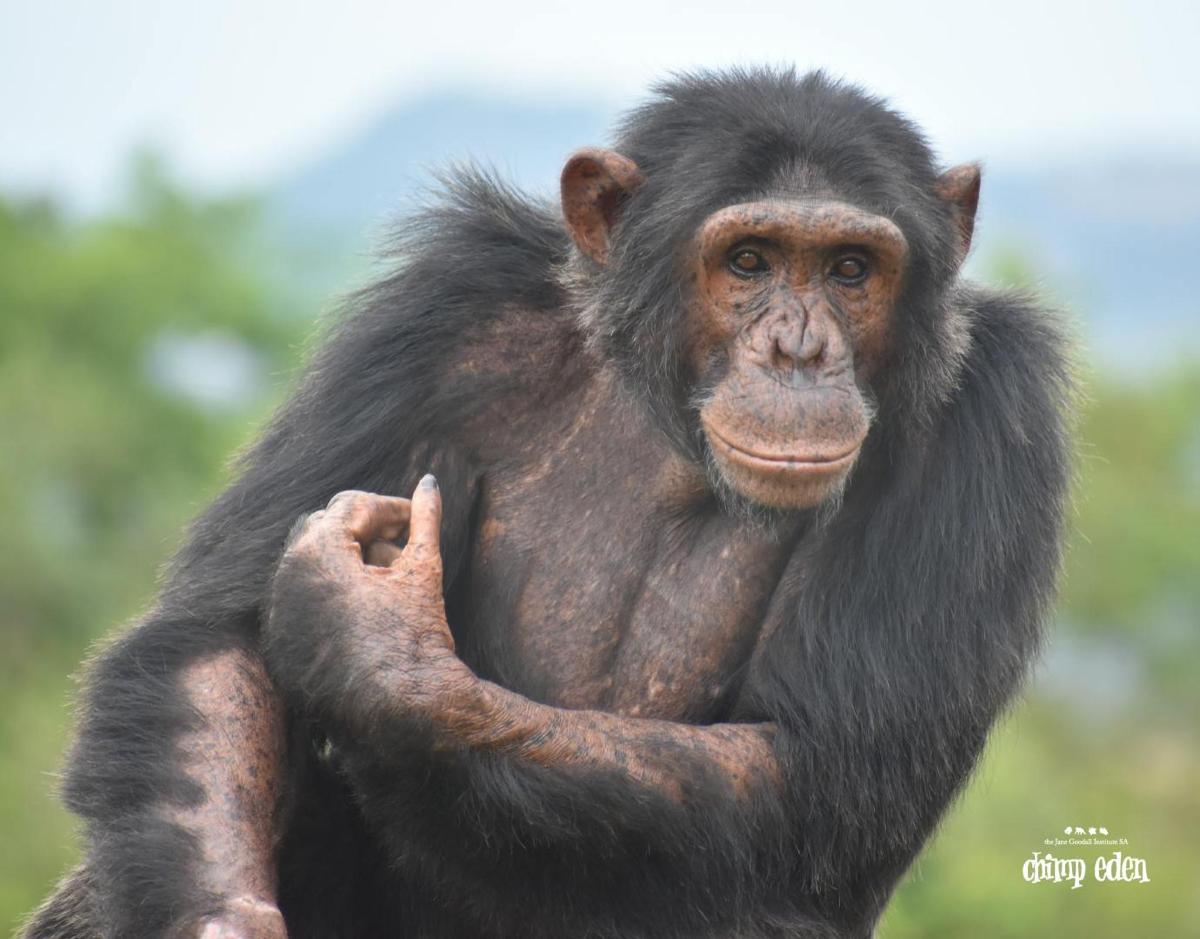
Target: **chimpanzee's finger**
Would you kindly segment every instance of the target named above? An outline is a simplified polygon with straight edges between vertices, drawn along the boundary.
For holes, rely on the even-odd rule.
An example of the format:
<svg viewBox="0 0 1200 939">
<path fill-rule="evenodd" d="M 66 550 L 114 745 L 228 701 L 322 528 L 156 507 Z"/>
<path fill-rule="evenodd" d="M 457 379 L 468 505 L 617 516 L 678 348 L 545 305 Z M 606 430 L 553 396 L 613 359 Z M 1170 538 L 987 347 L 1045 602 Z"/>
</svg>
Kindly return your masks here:
<svg viewBox="0 0 1200 939">
<path fill-rule="evenodd" d="M 388 567 L 394 561 L 402 555 L 402 549 L 391 541 L 378 540 L 371 543 L 365 551 L 365 560 L 367 564 L 379 567 Z"/>
<path fill-rule="evenodd" d="M 419 556 L 431 555 L 438 556 L 440 552 L 440 529 L 442 509 L 441 494 L 435 477 L 431 474 L 426 474 L 419 483 L 414 493 L 411 504 L 411 515 L 406 552 L 410 549 Z"/>
<path fill-rule="evenodd" d="M 347 543 L 363 547 L 377 540 L 389 541 L 400 537 L 407 529 L 411 513 L 411 502 L 407 499 L 354 491 L 347 491 L 335 495 L 326 508 L 324 522 L 328 529 L 339 532 Z"/>
</svg>

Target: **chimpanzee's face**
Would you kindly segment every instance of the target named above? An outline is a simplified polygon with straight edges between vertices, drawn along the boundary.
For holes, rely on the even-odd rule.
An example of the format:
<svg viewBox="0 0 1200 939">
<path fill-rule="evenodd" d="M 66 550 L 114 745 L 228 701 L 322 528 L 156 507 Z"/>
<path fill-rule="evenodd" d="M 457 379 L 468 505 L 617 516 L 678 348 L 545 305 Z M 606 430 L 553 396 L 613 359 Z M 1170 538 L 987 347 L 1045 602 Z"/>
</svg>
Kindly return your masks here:
<svg viewBox="0 0 1200 939">
<path fill-rule="evenodd" d="M 908 248 L 900 229 L 888 219 L 830 199 L 781 199 L 733 205 L 713 213 L 701 226 L 694 241 L 695 291 L 689 302 L 689 351 L 691 371 L 699 377 L 696 405 L 713 467 L 727 485 L 756 504 L 782 509 L 814 507 L 839 492 L 857 459 L 873 416 L 865 383 L 885 355 Z"/>
<path fill-rule="evenodd" d="M 895 310 L 910 259 L 910 245 L 900 227 L 889 218 L 800 183 L 779 195 L 724 207 L 712 212 L 686 241 L 680 295 L 684 303 L 682 344 L 688 373 L 694 380 L 690 404 L 704 442 L 705 457 L 717 484 L 758 505 L 783 510 L 814 507 L 839 495 L 859 456 L 872 421 L 871 378 L 885 368 L 898 331 Z M 590 147 L 571 156 L 561 176 L 564 219 L 577 248 L 603 271 L 609 264 L 611 235 L 624 206 L 646 180 L 636 163 L 615 151 Z M 980 184 L 979 167 L 966 164 L 951 168 L 935 179 L 931 194 L 943 203 L 953 263 L 960 264 L 970 247 Z M 638 256 L 635 245 L 625 245 L 623 264 Z"/>
</svg>

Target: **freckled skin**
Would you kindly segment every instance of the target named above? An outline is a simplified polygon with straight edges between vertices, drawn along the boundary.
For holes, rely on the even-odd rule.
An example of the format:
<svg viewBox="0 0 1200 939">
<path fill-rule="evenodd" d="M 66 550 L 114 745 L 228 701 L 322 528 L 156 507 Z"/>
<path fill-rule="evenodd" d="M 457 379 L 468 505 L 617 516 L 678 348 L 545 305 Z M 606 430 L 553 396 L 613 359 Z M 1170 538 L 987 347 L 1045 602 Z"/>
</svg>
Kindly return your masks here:
<svg viewBox="0 0 1200 939">
<path fill-rule="evenodd" d="M 545 704 L 478 677 L 459 656 L 442 602 L 442 573 L 438 547 L 441 507 L 438 491 L 426 482 L 408 500 L 357 493 L 342 493 L 326 510 L 309 517 L 286 552 L 274 588 L 268 631 L 275 661 L 296 661 L 283 681 L 313 687 L 317 682 L 304 669 L 320 668 L 336 687 L 354 688 L 349 700 L 339 700 L 339 721 L 360 739 L 382 720 L 430 735 L 434 748 L 465 747 L 580 771 L 618 769 L 633 782 L 681 799 L 691 779 L 718 774 L 734 794 L 750 799 L 755 786 L 778 784 L 770 742 L 774 730 L 767 724 L 697 726 L 678 722 L 689 715 L 712 718 L 718 682 L 727 679 L 729 647 L 740 648 L 739 665 L 749 653 L 758 624 L 750 619 L 721 629 L 721 606 L 731 615 L 743 606 L 736 596 L 717 599 L 715 630 L 681 610 L 675 613 L 683 629 L 696 631 L 690 642 L 665 642 L 657 602 L 635 603 L 632 615 L 610 620 L 607 633 L 599 617 L 608 602 L 583 599 L 562 623 L 592 620 L 597 633 L 612 640 L 575 648 L 571 633 L 533 649 L 517 641 L 517 659 L 528 671 L 510 676 L 519 688 L 537 688 Z M 547 631 L 543 601 L 560 593 L 539 582 L 527 586 L 517 626 Z M 730 550 L 711 568 L 716 576 L 733 577 L 747 555 Z M 379 543 L 398 530 L 408 540 L 403 550 Z M 466 626 L 486 627 L 497 621 L 480 610 Z M 489 584 L 482 578 L 478 591 L 484 611 L 489 606 Z M 774 577 L 761 577 L 759 593 L 770 590 Z M 366 556 L 387 566 L 363 563 Z M 629 720 L 625 714 L 657 719 Z"/>
<path fill-rule="evenodd" d="M 726 207 L 706 219 L 695 239 L 695 314 L 690 330 L 691 365 L 703 382 L 716 354 L 726 368 L 701 405 L 700 414 L 713 457 L 731 486 L 753 501 L 778 508 L 804 508 L 820 503 L 844 484 L 870 426 L 869 408 L 863 388 L 886 360 L 892 310 L 901 287 L 908 243 L 893 222 L 851 206 L 825 200 L 775 200 Z M 866 262 L 865 276 L 860 284 L 845 284 L 830 275 L 839 258 L 850 255 Z M 767 267 L 764 271 L 742 276 L 730 262 L 742 247 L 751 248 Z"/>
<path fill-rule="evenodd" d="M 183 675 L 183 693 L 204 719 L 204 725 L 181 739 L 185 774 L 204 789 L 206 801 L 169 810 L 170 818 L 196 835 L 204 849 L 203 887 L 224 900 L 225 912 L 201 925 L 201 939 L 240 937 L 247 939 L 281 939 L 285 934 L 283 921 L 276 907 L 276 879 L 274 857 L 281 831 L 281 800 L 279 768 L 284 756 L 283 723 L 271 684 L 260 659 L 244 651 L 233 651 L 193 664 Z"/>
<path fill-rule="evenodd" d="M 537 433 L 536 439 L 553 441 L 525 460 L 502 467 L 490 482 L 479 509 L 484 519 L 471 566 L 470 601 L 455 624 L 466 661 L 507 687 L 517 687 L 560 706 L 597 708 L 635 715 L 700 720 L 713 714 L 720 699 L 731 691 L 731 678 L 752 648 L 763 604 L 772 590 L 787 548 L 782 542 L 708 509 L 693 515 L 707 497 L 701 472 L 670 452 L 644 418 L 622 406 L 622 393 L 612 376 L 603 371 L 541 413 L 551 425 L 569 425 L 560 434 Z M 580 492 L 580 466 L 591 467 L 585 491 Z M 678 589 L 683 582 L 693 585 L 685 598 Z"/>
</svg>

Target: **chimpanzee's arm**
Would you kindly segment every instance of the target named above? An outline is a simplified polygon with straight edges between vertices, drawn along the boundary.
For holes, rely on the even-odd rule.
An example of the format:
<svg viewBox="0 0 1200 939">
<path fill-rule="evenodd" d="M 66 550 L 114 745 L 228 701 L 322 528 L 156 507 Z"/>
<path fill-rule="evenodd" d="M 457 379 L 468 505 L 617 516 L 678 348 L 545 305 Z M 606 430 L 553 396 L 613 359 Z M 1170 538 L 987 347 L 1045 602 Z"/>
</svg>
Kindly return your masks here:
<svg viewBox="0 0 1200 939">
<path fill-rule="evenodd" d="M 773 723 L 694 725 L 660 720 L 624 717 L 601 711 L 562 709 L 539 704 L 488 681 L 471 682 L 471 703 L 450 718 L 444 741 L 471 751 L 505 756 L 543 767 L 553 766 L 568 771 L 612 773 L 627 778 L 632 785 L 651 788 L 670 798 L 683 801 L 698 782 L 704 781 L 735 797 L 764 797 L 781 784 L 781 772 L 772 745 L 777 729 Z"/>
<path fill-rule="evenodd" d="M 682 916 L 729 914 L 729 898 L 752 888 L 759 874 L 789 865 L 784 855 L 785 771 L 776 756 L 772 723 L 723 724 L 706 727 L 546 707 L 479 678 L 456 656 L 441 600 L 440 495 L 428 477 L 411 500 L 345 492 L 299 526 L 276 576 L 266 631 L 268 660 L 285 693 L 306 703 L 329 729 L 369 814 L 403 858 L 427 849 L 434 864 L 487 864 L 491 872 L 473 887 L 484 890 L 508 876 L 498 859 L 514 851 L 524 858 L 531 843 L 559 857 L 539 865 L 540 877 L 561 880 L 566 891 L 586 867 L 588 884 L 599 877 L 620 884 L 627 902 L 653 897 Z M 418 803 L 395 799 L 417 776 L 428 793 L 458 801 L 456 805 L 414 811 Z M 587 915 L 613 918 L 621 907 L 609 904 Z M 579 912 L 591 902 L 576 892 L 572 897 Z M 388 543 L 408 531 L 403 551 Z"/>
<path fill-rule="evenodd" d="M 235 648 L 192 663 L 181 674 L 181 692 L 198 717 L 195 728 L 180 736 L 181 769 L 185 777 L 203 791 L 202 801 L 164 807 L 163 815 L 197 839 L 196 886 L 219 900 L 221 911 L 207 918 L 199 939 L 284 939 L 284 924 L 277 907 L 276 850 L 281 833 L 285 750 L 283 709 L 257 652 Z"/>
<path fill-rule="evenodd" d="M 566 243 L 560 224 L 547 213 L 465 178 L 449 201 L 406 226 L 401 269 L 355 299 L 355 313 L 342 319 L 310 367 L 308 376 L 256 445 L 239 460 L 238 479 L 194 522 L 187 542 L 169 569 L 162 594 L 144 619 L 113 642 L 91 663 L 63 787 L 66 804 L 85 823 L 85 875 L 63 885 L 61 900 L 96 911 L 88 927 L 98 934 L 138 938 L 178 934 L 180 928 L 228 905 L 216 892 L 254 896 L 269 884 L 271 864 L 261 868 L 261 849 L 271 841 L 272 793 L 267 785 L 235 834 L 215 839 L 224 824 L 226 799 L 252 795 L 239 789 L 250 767 L 263 768 L 263 741 L 274 740 L 277 719 L 254 675 L 265 590 L 295 518 L 324 504 L 337 491 L 356 486 L 381 492 L 406 491 L 426 467 L 435 469 L 463 519 L 447 519 L 446 566 L 451 572 L 465 554 L 465 518 L 473 503 L 471 465 L 448 439 L 480 401 L 504 397 L 488 376 L 445 378 L 451 363 L 470 356 L 471 343 L 516 301 L 538 309 L 558 301 L 554 246 Z M 234 746 L 225 745 L 219 763 L 200 756 L 231 729 Z"/>
<path fill-rule="evenodd" d="M 673 798 L 684 798 L 690 785 L 703 778 L 735 796 L 778 785 L 780 771 L 771 748 L 775 729 L 771 723 L 701 726 L 544 706 L 476 676 L 457 656 L 444 613 L 440 548 L 441 498 L 434 476 L 426 476 L 410 500 L 346 491 L 299 524 L 276 577 L 267 633 L 269 658 L 282 685 L 355 735 L 373 741 L 378 726 L 422 724 L 435 747 L 464 749 L 501 755 L 543 767 L 612 773 Z M 407 534 L 403 551 L 392 543 Z"/>
</svg>

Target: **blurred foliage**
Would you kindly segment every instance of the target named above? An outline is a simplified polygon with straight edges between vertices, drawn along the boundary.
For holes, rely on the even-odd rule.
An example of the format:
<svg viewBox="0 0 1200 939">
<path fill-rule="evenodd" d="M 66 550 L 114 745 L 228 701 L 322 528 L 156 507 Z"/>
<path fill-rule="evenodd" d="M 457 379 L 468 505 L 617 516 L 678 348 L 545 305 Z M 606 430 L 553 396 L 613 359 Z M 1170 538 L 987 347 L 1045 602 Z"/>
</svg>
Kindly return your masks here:
<svg viewBox="0 0 1200 939">
<path fill-rule="evenodd" d="M 66 219 L 50 201 L 0 202 L 0 529 L 0 824 L 5 847 L 0 853 L 0 932 L 22 917 L 74 855 L 70 820 L 53 802 L 51 774 L 59 762 L 69 718 L 69 681 L 89 643 L 137 613 L 152 597 L 155 573 L 176 544 L 186 520 L 219 488 L 224 462 L 250 436 L 268 401 L 250 400 L 240 407 L 212 410 L 153 382 L 148 360 L 154 344 L 165 331 L 185 337 L 218 335 L 256 352 L 267 371 L 287 368 L 302 324 L 283 318 L 246 264 L 257 208 L 248 199 L 198 203 L 171 187 L 157 163 L 146 156 L 135 165 L 126 212 L 87 223 Z"/>
<path fill-rule="evenodd" d="M 83 221 L 64 217 L 51 201 L 0 201 L 0 582 L 0 827 L 0 929 L 14 925 L 37 903 L 76 854 L 71 822 L 52 797 L 53 773 L 67 738 L 72 674 L 90 644 L 145 607 L 154 592 L 154 573 L 178 542 L 185 521 L 222 486 L 228 456 L 249 439 L 294 365 L 312 306 L 261 273 L 287 267 L 263 249 L 257 204 L 247 199 L 198 201 L 176 189 L 151 157 L 136 161 L 126 207 L 105 218 Z M 1197 755 L 1200 561 L 1200 368 L 1183 368 L 1131 385 L 1089 377 L 1081 422 L 1081 451 L 1074 528 L 1055 643 L 1030 697 L 996 733 L 981 771 L 898 895 L 881 928 L 882 937 L 1200 935 L 1200 873 L 1193 833 L 1200 829 L 1200 759 Z M 1019 875 L 1024 860 L 1067 825 L 1105 825 L 1150 865 L 1150 884 L 1025 884 Z M 153 368 L 155 348 L 166 337 L 215 337 L 251 353 L 263 372 L 262 389 L 221 405 L 182 392 Z M 993 278 L 1011 283 L 1028 276 L 1018 255 L 1005 254 L 994 263 Z M 1091 862 L 1095 849 L 1076 850 Z"/>
</svg>

